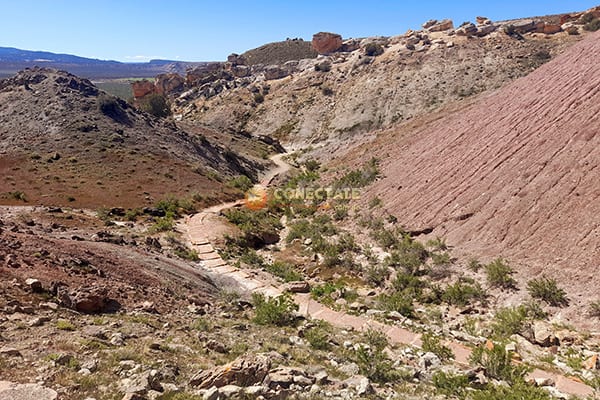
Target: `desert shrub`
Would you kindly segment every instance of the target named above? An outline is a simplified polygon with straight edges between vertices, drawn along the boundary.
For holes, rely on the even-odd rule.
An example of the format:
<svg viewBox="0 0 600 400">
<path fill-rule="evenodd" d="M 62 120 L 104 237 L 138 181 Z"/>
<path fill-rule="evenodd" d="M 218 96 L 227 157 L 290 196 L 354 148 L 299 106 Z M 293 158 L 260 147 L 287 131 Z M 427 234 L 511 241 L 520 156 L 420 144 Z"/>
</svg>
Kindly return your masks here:
<svg viewBox="0 0 600 400">
<path fill-rule="evenodd" d="M 28 201 L 25 193 L 21 191 L 11 191 L 13 192 L 8 192 L 7 194 L 9 198 L 19 201 L 26 202 Z"/>
<path fill-rule="evenodd" d="M 195 213 L 196 209 L 193 201 L 186 199 L 181 199 L 170 196 L 157 202 L 155 205 L 156 208 L 163 211 L 169 217 L 178 217 L 182 214 L 190 214 Z"/>
<path fill-rule="evenodd" d="M 203 399 L 203 397 L 195 394 L 192 394 L 184 392 L 176 391 L 177 392 L 171 391 L 169 391 L 157 397 L 157 400 L 199 400 Z"/>
<path fill-rule="evenodd" d="M 152 226 L 151 225 L 150 231 L 151 233 L 168 232 L 173 230 L 175 226 L 175 223 L 173 217 L 165 216 L 166 217 L 161 217 L 157 218 Z"/>
<path fill-rule="evenodd" d="M 199 261 L 199 256 L 197 252 L 195 250 L 180 246 L 174 249 L 174 253 L 176 256 L 186 260 L 193 261 Z"/>
<path fill-rule="evenodd" d="M 255 313 L 254 322 L 260 325 L 274 325 L 279 326 L 292 325 L 295 320 L 295 313 L 298 309 L 298 305 L 294 303 L 292 297 L 288 294 L 284 294 L 277 297 L 266 297 L 260 293 L 253 293 L 252 298 L 252 302 L 255 308 Z"/>
<path fill-rule="evenodd" d="M 316 72 L 327 72 L 331 71 L 332 66 L 330 61 L 324 61 L 323 62 L 317 63 L 314 68 Z"/>
<path fill-rule="evenodd" d="M 344 205 L 339 205 L 334 207 L 333 216 L 334 221 L 339 221 L 343 220 L 348 217 L 349 213 L 348 207 Z"/>
<path fill-rule="evenodd" d="M 378 296 L 379 307 L 384 310 L 389 311 L 395 311 L 403 315 L 403 316 L 410 317 L 414 316 L 414 312 L 413 299 L 406 292 L 402 291 L 397 291 L 390 294 L 384 293 Z"/>
<path fill-rule="evenodd" d="M 475 258 L 470 258 L 467 264 L 467 268 L 472 271 L 476 273 L 482 268 L 482 265 L 479 260 Z"/>
<path fill-rule="evenodd" d="M 298 272 L 296 270 L 292 264 L 278 261 L 276 261 L 271 264 L 267 264 L 265 267 L 268 272 L 282 279 L 286 282 L 300 281 L 304 277 Z"/>
<path fill-rule="evenodd" d="M 444 251 L 448 250 L 448 246 L 446 243 L 445 239 L 440 237 L 436 237 L 435 239 L 428 240 L 426 244 L 426 246 L 430 248 L 435 251 Z"/>
<path fill-rule="evenodd" d="M 484 266 L 487 277 L 487 281 L 490 286 L 505 289 L 514 288 L 516 284 L 515 280 L 512 278 L 513 270 L 503 259 L 499 258 Z"/>
<path fill-rule="evenodd" d="M 552 306 L 564 306 L 568 305 L 568 301 L 566 293 L 563 289 L 558 287 L 557 280 L 545 277 L 541 277 L 530 280 L 527 284 L 527 289 L 532 298 L 540 299 Z"/>
<path fill-rule="evenodd" d="M 471 392 L 473 393 L 468 398 L 471 400 L 550 400 L 554 398 L 547 391 L 542 388 L 531 385 L 527 383 L 522 379 L 519 379 L 509 386 L 501 385 L 490 385 L 484 390 Z"/>
<path fill-rule="evenodd" d="M 376 158 L 372 158 L 370 161 L 363 165 L 362 169 L 353 170 L 349 172 L 337 181 L 334 185 L 336 187 L 345 187 L 360 188 L 368 186 L 376 180 L 380 175 L 379 166 L 379 162 Z"/>
<path fill-rule="evenodd" d="M 478 283 L 467 280 L 463 280 L 454 283 L 454 284 L 447 286 L 442 295 L 442 301 L 457 306 L 463 307 L 475 301 L 485 301 L 486 294 L 482 287 Z"/>
<path fill-rule="evenodd" d="M 589 312 L 590 316 L 598 318 L 600 318 L 600 301 L 594 301 L 596 302 L 592 302 L 589 307 Z"/>
<path fill-rule="evenodd" d="M 171 115 L 171 109 L 166 97 L 160 94 L 151 94 L 139 100 L 139 108 L 143 111 L 156 117 L 160 118 L 164 118 Z"/>
<path fill-rule="evenodd" d="M 330 338 L 330 327 L 326 322 L 322 321 L 316 321 L 315 325 L 304 332 L 304 339 L 314 348 L 318 350 L 328 350 L 331 346 L 329 342 Z"/>
<path fill-rule="evenodd" d="M 74 331 L 77 329 L 76 328 L 70 321 L 64 320 L 58 320 L 56 323 L 56 328 L 60 330 L 69 331 Z"/>
<path fill-rule="evenodd" d="M 488 377 L 499 380 L 503 380 L 509 383 L 513 383 L 521 380 L 528 370 L 524 366 L 513 365 L 512 360 L 512 354 L 506 351 L 503 345 L 495 344 L 490 348 L 484 346 L 480 346 L 474 349 L 470 357 L 470 361 L 473 365 L 477 365 L 484 368 Z"/>
<path fill-rule="evenodd" d="M 243 192 L 245 192 L 252 188 L 254 184 L 251 179 L 244 175 L 240 175 L 233 178 L 229 181 L 227 182 L 228 186 L 235 188 Z"/>
<path fill-rule="evenodd" d="M 381 237 L 383 243 L 384 243 L 390 246 L 386 248 L 395 248 L 384 261 L 385 264 L 396 269 L 401 269 L 410 274 L 417 274 L 420 268 L 425 262 L 429 255 L 427 251 L 421 243 L 413 239 L 407 235 L 403 235 L 401 240 L 397 239 L 393 234 L 393 238 L 386 235 Z"/>
<path fill-rule="evenodd" d="M 514 35 L 516 31 L 516 28 L 513 26 L 515 25 L 505 25 L 503 29 L 506 34 L 510 36 Z"/>
<path fill-rule="evenodd" d="M 332 89 L 328 86 L 322 86 L 321 89 L 322 94 L 325 96 L 332 96 L 334 93 L 333 89 Z"/>
<path fill-rule="evenodd" d="M 452 264 L 453 260 L 448 252 L 442 252 L 440 253 L 435 253 L 431 254 L 433 265 L 438 266 L 446 266 Z"/>
<path fill-rule="evenodd" d="M 382 55 L 384 51 L 383 47 L 379 44 L 371 42 L 371 43 L 366 44 L 365 49 L 365 55 L 370 56 L 377 56 Z"/>
<path fill-rule="evenodd" d="M 386 281 L 389 276 L 389 269 L 385 265 L 373 264 L 366 267 L 365 273 L 365 278 L 368 283 L 374 286 L 380 286 Z"/>
<path fill-rule="evenodd" d="M 449 360 L 454 358 L 454 354 L 450 348 L 442 344 L 439 337 L 429 333 L 425 333 L 422 337 L 422 350 L 426 352 L 430 352 L 437 355 L 441 360 Z"/>
<path fill-rule="evenodd" d="M 98 109 L 106 116 L 112 119 L 117 122 L 124 123 L 130 122 L 126 113 L 118 99 L 112 96 L 104 94 L 101 94 L 97 99 Z"/>
<path fill-rule="evenodd" d="M 369 329 L 362 335 L 362 340 L 365 345 L 359 345 L 358 349 L 354 350 L 350 357 L 359 367 L 360 373 L 376 383 L 383 383 L 397 380 L 401 378 L 400 374 L 394 370 L 392 361 L 388 359 L 387 355 L 384 351 L 388 344 L 386 335 L 380 331 Z"/>
<path fill-rule="evenodd" d="M 505 338 L 511 336 L 511 335 L 520 333 L 525 325 L 527 318 L 527 309 L 523 306 L 516 307 L 512 307 L 502 308 L 497 311 L 494 317 L 494 320 L 492 324 L 492 329 L 497 338 Z"/>
<path fill-rule="evenodd" d="M 254 96 L 254 101 L 256 104 L 260 104 L 264 102 L 264 95 L 260 93 L 255 93 Z"/>
<path fill-rule="evenodd" d="M 432 375 L 432 383 L 439 393 L 451 397 L 464 398 L 465 396 L 466 389 L 469 385 L 469 378 L 465 375 L 456 375 L 442 371 L 438 371 Z"/>
<path fill-rule="evenodd" d="M 600 20 L 599 18 L 595 18 L 597 19 L 594 19 L 584 25 L 584 30 L 588 31 L 593 32 L 600 30 Z"/>
</svg>

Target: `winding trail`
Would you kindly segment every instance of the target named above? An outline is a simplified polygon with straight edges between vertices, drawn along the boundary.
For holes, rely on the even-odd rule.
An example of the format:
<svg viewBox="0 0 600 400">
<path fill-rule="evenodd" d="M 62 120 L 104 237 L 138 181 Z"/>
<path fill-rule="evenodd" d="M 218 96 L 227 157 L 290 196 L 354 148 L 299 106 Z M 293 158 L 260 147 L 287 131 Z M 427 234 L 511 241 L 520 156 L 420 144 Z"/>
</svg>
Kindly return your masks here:
<svg viewBox="0 0 600 400">
<path fill-rule="evenodd" d="M 243 290 L 260 293 L 273 297 L 280 295 L 286 290 L 282 285 L 275 286 L 272 282 L 254 275 L 252 271 L 248 271 L 232 266 L 222 259 L 212 244 L 218 238 L 222 238 L 222 233 L 226 231 L 224 221 L 218 217 L 222 211 L 234 207 L 241 207 L 244 203 L 243 199 L 235 202 L 229 202 L 210 207 L 184 220 L 183 224 L 179 225 L 180 230 L 186 234 L 192 247 L 199 255 L 201 268 L 210 273 L 218 275 L 236 283 Z M 300 306 L 299 310 L 304 316 L 325 321 L 336 327 L 344 329 L 350 328 L 359 331 L 364 331 L 368 329 L 375 329 L 385 333 L 392 344 L 401 344 L 422 347 L 421 335 L 398 326 L 388 325 L 364 316 L 357 316 L 333 310 L 313 300 L 309 294 L 294 294 L 294 300 Z M 593 389 L 575 378 L 567 377 L 556 373 L 535 369 L 528 377 L 534 379 L 540 378 L 552 380 L 559 391 L 568 395 L 584 397 L 592 397 L 596 395 Z M 282 158 L 287 154 L 279 154 L 270 158 L 276 166 L 268 171 L 261 180 L 261 186 L 269 186 L 275 178 L 288 171 L 290 167 Z M 469 365 L 470 348 L 458 342 L 446 341 L 445 345 L 453 351 L 456 364 L 464 367 Z"/>
</svg>

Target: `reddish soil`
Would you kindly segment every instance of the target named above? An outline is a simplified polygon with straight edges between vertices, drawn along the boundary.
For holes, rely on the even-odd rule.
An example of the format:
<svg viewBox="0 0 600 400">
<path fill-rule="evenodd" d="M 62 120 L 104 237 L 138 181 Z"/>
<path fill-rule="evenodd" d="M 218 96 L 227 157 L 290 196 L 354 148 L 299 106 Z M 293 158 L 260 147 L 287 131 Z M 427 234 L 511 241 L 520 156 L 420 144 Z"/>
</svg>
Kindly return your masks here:
<svg viewBox="0 0 600 400">
<path fill-rule="evenodd" d="M 208 130 L 180 129 L 173 121 L 157 119 L 134 109 L 126 103 L 102 92 L 88 81 L 64 72 L 47 69 L 24 70 L 12 79 L 0 80 L 0 204 L 23 204 L 21 196 L 15 196 L 15 192 L 22 193 L 29 204 L 54 205 L 94 208 L 105 206 L 136 207 L 152 204 L 166 196 L 189 197 L 196 193 L 205 198 L 212 198 L 212 203 L 231 199 L 237 193 L 224 184 L 231 177 L 242 173 L 255 178 L 268 162 L 262 156 L 272 150 L 263 142 L 231 133 L 216 133 L 207 134 Z"/>
<path fill-rule="evenodd" d="M 488 257 L 504 256 L 523 263 L 524 275 L 532 277 L 543 273 L 558 278 L 569 290 L 574 304 L 583 305 L 594 299 L 600 279 L 596 272 L 600 264 L 600 134 L 600 33 L 595 33 L 531 74 L 448 115 L 433 119 L 418 127 L 413 123 L 380 135 L 375 142 L 354 152 L 352 163 L 357 164 L 357 158 L 381 157 L 384 178 L 372 186 L 367 197 L 380 196 L 386 208 L 409 230 L 433 229 L 433 235 L 443 236 L 460 250 Z"/>
</svg>

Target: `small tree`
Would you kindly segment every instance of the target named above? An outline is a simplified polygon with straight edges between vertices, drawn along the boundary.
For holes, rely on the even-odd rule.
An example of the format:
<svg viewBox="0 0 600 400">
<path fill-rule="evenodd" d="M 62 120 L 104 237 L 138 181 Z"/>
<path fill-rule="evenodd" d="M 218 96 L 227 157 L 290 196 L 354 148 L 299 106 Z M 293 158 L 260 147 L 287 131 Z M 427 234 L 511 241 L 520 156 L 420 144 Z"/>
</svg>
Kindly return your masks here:
<svg viewBox="0 0 600 400">
<path fill-rule="evenodd" d="M 568 304 L 566 293 L 563 289 L 558 287 L 557 280 L 545 277 L 540 278 L 532 279 L 527 284 L 527 290 L 532 297 L 540 299 L 552 306 L 564 306 Z"/>
<path fill-rule="evenodd" d="M 165 96 L 160 94 L 152 94 L 140 100 L 140 108 L 141 110 L 159 118 L 164 118 L 171 115 L 171 111 L 170 106 Z"/>
</svg>

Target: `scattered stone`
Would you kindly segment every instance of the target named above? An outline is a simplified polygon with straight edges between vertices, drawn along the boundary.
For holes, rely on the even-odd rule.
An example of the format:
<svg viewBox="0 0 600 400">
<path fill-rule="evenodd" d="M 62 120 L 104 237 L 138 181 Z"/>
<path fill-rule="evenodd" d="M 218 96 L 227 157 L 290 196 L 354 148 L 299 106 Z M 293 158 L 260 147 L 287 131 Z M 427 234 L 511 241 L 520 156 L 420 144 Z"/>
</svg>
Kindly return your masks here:
<svg viewBox="0 0 600 400">
<path fill-rule="evenodd" d="M 310 285 L 308 282 L 304 281 L 298 281 L 294 282 L 290 282 L 285 286 L 285 290 L 292 293 L 309 293 L 310 291 Z"/>
<path fill-rule="evenodd" d="M 148 400 L 148 398 L 140 394 L 134 393 L 128 393 L 121 399 L 124 400 Z"/>
<path fill-rule="evenodd" d="M 219 392 L 218 388 L 213 386 L 209 389 L 203 394 L 203 400 L 218 400 L 219 398 Z"/>
<path fill-rule="evenodd" d="M 584 365 L 585 369 L 590 370 L 595 370 L 600 369 L 599 357 L 598 354 L 594 354 L 594 355 L 587 359 L 584 363 Z"/>
<path fill-rule="evenodd" d="M 96 338 L 102 340 L 108 340 L 108 330 L 105 328 L 101 326 L 91 325 L 87 325 L 82 328 L 82 333 L 84 336 Z"/>
<path fill-rule="evenodd" d="M 48 317 L 36 317 L 28 322 L 28 325 L 31 327 L 37 327 L 42 326 L 42 325 L 50 320 Z"/>
<path fill-rule="evenodd" d="M 310 386 L 315 382 L 315 378 L 308 376 L 305 371 L 297 368 L 285 367 L 279 367 L 269 372 L 263 383 L 272 389 L 277 389 L 281 388 L 288 389 L 293 384 L 305 387 Z"/>
<path fill-rule="evenodd" d="M 30 289 L 33 293 L 39 293 L 43 292 L 43 288 L 42 284 L 38 279 L 30 278 L 25 281 L 25 283 Z"/>
<path fill-rule="evenodd" d="M 38 384 L 21 384 L 4 381 L 0 381 L 0 400 L 56 400 L 58 397 L 58 393 L 51 389 L 42 386 Z"/>
<path fill-rule="evenodd" d="M 22 357 L 22 355 L 20 351 L 14 348 L 5 346 L 5 347 L 0 348 L 0 355 L 4 356 L 13 357 Z"/>
<path fill-rule="evenodd" d="M 146 395 L 151 389 L 162 393 L 163 388 L 160 382 L 160 376 L 157 370 L 150 370 L 132 378 L 123 380 L 122 383 L 125 389 L 125 393 L 133 393 L 141 395 Z"/>
<path fill-rule="evenodd" d="M 559 341 L 553 333 L 552 326 L 546 322 L 540 321 L 535 321 L 532 326 L 534 342 L 539 345 L 543 347 L 549 347 L 553 345 L 559 345 Z"/>
<path fill-rule="evenodd" d="M 271 365 L 271 356 L 268 354 L 252 354 L 242 356 L 230 363 L 209 370 L 201 371 L 192 377 L 189 383 L 192 386 L 204 389 L 214 386 L 221 387 L 230 384 L 234 384 L 240 386 L 249 386 L 254 385 L 263 381 L 270 369 Z"/>
<path fill-rule="evenodd" d="M 436 369 L 434 368 L 440 367 L 442 363 L 440 359 L 436 354 L 429 352 L 427 352 L 420 357 L 418 364 L 419 368 L 423 370 Z"/>
<path fill-rule="evenodd" d="M 230 349 L 221 343 L 215 340 L 209 340 L 205 345 L 207 349 L 208 349 L 221 354 L 225 354 L 229 353 Z"/>
<path fill-rule="evenodd" d="M 374 393 L 374 390 L 369 379 L 361 375 L 357 375 L 350 378 L 342 382 L 344 385 L 355 390 L 358 396 L 366 396 Z"/>
</svg>

